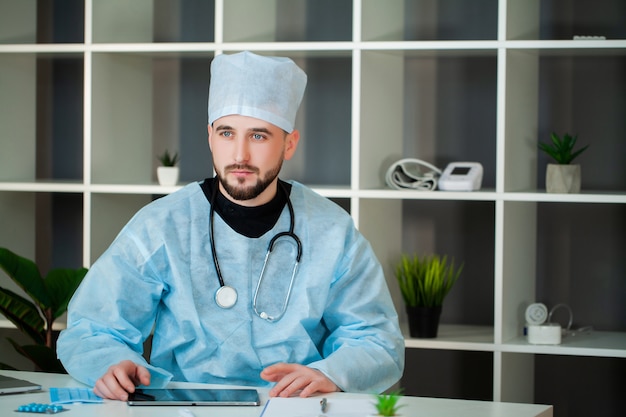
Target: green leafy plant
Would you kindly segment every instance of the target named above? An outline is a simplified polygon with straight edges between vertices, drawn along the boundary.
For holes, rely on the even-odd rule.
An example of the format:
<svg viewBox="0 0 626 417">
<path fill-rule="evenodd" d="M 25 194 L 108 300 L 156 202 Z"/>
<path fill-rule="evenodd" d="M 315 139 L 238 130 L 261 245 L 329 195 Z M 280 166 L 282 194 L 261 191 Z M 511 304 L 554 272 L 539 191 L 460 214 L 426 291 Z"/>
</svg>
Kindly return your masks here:
<svg viewBox="0 0 626 417">
<path fill-rule="evenodd" d="M 538 144 L 540 149 L 555 160 L 559 164 L 565 165 L 569 164 L 577 157 L 587 149 L 589 145 L 584 146 L 584 147 L 574 151 L 574 147 L 577 141 L 577 136 L 572 136 L 566 133 L 561 139 L 556 133 L 551 133 L 551 143 L 547 143 L 543 142 Z"/>
<path fill-rule="evenodd" d="M 51 269 L 44 279 L 34 261 L 20 256 L 5 248 L 0 248 L 0 266 L 6 273 L 33 301 L 27 299 L 6 288 L 0 287 L 0 312 L 22 332 L 31 338 L 35 344 L 20 346 L 11 338 L 7 338 L 17 352 L 32 361 L 38 370 L 50 372 L 66 372 L 56 357 L 56 347 L 53 338 L 53 325 L 56 319 L 66 312 L 69 301 L 87 272 L 87 268 L 71 269 Z M 8 364 L 0 363 L 0 368 L 7 369 L 16 369 Z"/>
<path fill-rule="evenodd" d="M 447 256 L 432 255 L 421 257 L 415 255 L 411 259 L 407 255 L 403 255 L 401 260 L 396 267 L 396 276 L 402 295 L 407 306 L 414 307 L 430 307 L 441 306 L 445 298 L 458 279 L 463 268 L 463 264 L 455 269 L 454 259 L 448 264 Z"/>
<path fill-rule="evenodd" d="M 157 157 L 157 158 L 160 162 L 162 166 L 169 167 L 175 167 L 178 162 L 179 158 L 178 153 L 174 153 L 172 156 L 167 149 L 162 154 Z"/>
<path fill-rule="evenodd" d="M 380 394 L 376 395 L 376 401 L 375 405 L 378 415 L 387 417 L 396 416 L 399 408 L 403 405 L 398 405 L 398 401 L 402 396 L 402 390 L 396 390 L 398 391 L 393 391 L 388 394 Z"/>
</svg>

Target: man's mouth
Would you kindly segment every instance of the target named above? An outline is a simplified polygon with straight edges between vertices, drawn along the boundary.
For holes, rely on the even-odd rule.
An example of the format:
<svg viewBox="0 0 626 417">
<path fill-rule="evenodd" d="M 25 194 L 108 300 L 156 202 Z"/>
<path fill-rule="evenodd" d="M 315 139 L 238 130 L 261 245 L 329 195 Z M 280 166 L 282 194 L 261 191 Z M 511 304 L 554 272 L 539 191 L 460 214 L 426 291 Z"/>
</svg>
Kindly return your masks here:
<svg viewBox="0 0 626 417">
<path fill-rule="evenodd" d="M 258 171 L 256 168 L 247 166 L 230 166 L 226 168 L 226 172 L 229 173 L 233 174 L 237 176 L 244 176 L 252 174 L 256 174 Z"/>
</svg>

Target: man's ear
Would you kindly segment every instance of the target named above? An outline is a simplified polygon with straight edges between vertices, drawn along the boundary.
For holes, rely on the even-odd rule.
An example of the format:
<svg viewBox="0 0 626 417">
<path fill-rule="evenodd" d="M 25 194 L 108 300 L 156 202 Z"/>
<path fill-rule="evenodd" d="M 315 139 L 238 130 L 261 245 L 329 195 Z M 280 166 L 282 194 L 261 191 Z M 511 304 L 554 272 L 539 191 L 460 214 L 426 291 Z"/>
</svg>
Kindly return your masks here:
<svg viewBox="0 0 626 417">
<path fill-rule="evenodd" d="M 290 160 L 293 156 L 297 148 L 298 142 L 299 144 L 300 135 L 299 131 L 294 129 L 291 133 L 287 134 L 285 139 L 286 143 L 284 155 L 284 160 Z"/>
<path fill-rule="evenodd" d="M 212 127 L 209 123 L 207 126 L 208 138 L 208 142 L 210 150 L 212 151 Z"/>
</svg>

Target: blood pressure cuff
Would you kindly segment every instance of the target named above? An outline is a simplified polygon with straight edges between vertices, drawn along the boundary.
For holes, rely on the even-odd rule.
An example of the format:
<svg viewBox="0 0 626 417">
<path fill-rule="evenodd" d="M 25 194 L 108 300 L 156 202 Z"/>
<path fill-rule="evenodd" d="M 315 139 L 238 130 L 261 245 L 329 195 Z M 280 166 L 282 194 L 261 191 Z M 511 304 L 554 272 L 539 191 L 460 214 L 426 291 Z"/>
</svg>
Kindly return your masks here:
<svg viewBox="0 0 626 417">
<path fill-rule="evenodd" d="M 423 191 L 427 191 L 436 190 L 438 179 L 441 174 L 441 170 L 434 166 L 422 160 L 411 158 L 406 158 L 393 163 L 386 172 L 385 181 L 388 186 L 395 189 L 403 190 L 407 189 Z"/>
</svg>

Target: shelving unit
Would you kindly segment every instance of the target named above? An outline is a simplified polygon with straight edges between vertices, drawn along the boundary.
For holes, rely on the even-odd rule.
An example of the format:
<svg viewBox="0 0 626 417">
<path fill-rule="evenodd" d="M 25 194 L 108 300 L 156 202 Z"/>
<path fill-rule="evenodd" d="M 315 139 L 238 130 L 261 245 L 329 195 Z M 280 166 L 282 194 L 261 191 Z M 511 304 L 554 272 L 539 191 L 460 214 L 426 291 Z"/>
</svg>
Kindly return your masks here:
<svg viewBox="0 0 626 417">
<path fill-rule="evenodd" d="M 407 321 L 392 269 L 402 252 L 444 252 L 465 263 L 464 275 L 446 301 L 439 338 L 432 340 L 407 339 L 407 366 L 403 383 L 410 394 L 525 402 L 549 402 L 573 414 L 587 412 L 582 399 L 561 397 L 543 376 L 561 371 L 564 363 L 602 361 L 592 383 L 568 374 L 564 387 L 576 383 L 595 393 L 603 383 L 625 388 L 625 377 L 605 369 L 626 369 L 626 259 L 626 142 L 620 137 L 626 129 L 626 7 L 621 0 L 584 1 L 452 0 L 264 0 L 167 1 L 163 0 L 74 0 L 68 1 L 0 0 L 0 244 L 36 260 L 41 267 L 91 265 L 135 211 L 156 197 L 180 188 L 156 186 L 156 154 L 166 148 L 180 150 L 182 184 L 210 176 L 213 168 L 206 140 L 206 100 L 210 61 L 215 54 L 246 50 L 290 56 L 308 72 L 309 84 L 296 125 L 303 135 L 297 157 L 285 165 L 282 177 L 299 180 L 344 207 L 373 246 L 384 267 L 403 324 Z M 383 172 L 400 157 L 418 157 L 443 168 L 449 162 L 463 160 L 481 161 L 485 170 L 482 190 L 474 193 L 393 191 L 384 185 Z M 543 175 L 547 159 L 537 151 L 537 140 L 547 140 L 551 131 L 577 133 L 581 144 L 592 144 L 579 160 L 583 167 L 583 193 L 574 195 L 545 194 Z M 532 346 L 522 337 L 524 307 L 537 300 L 551 306 L 564 301 L 573 308 L 576 325 L 595 325 L 594 333 L 564 339 L 561 346 Z M 604 415 L 615 415 L 621 391 L 603 390 Z M 605 35 L 606 40 L 572 40 L 573 35 Z M 456 384 L 452 378 L 466 379 L 471 372 L 472 383 Z"/>
</svg>

